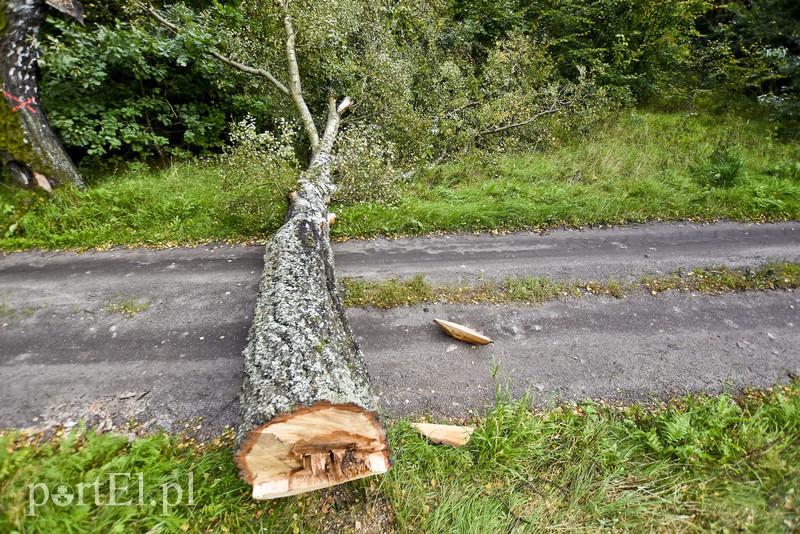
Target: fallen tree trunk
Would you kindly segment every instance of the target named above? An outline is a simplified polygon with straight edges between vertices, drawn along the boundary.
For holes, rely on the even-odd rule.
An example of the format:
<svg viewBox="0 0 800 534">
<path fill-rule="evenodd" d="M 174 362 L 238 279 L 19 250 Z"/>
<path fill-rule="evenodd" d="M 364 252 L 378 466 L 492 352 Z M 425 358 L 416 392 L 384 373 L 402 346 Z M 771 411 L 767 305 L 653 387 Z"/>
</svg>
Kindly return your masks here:
<svg viewBox="0 0 800 534">
<path fill-rule="evenodd" d="M 352 104 L 348 97 L 338 103 L 331 92 L 325 129 L 321 138 L 304 99 L 295 47 L 295 32 L 287 2 L 282 3 L 289 84 L 284 85 L 266 70 L 243 65 L 210 48 L 209 53 L 227 65 L 269 80 L 281 93 L 290 96 L 303 123 L 313 154 L 308 170 L 301 177 L 299 190 L 290 195 L 290 205 L 284 222 L 266 249 L 264 270 L 244 358 L 244 377 L 240 400 L 240 416 L 234 455 L 242 477 L 252 485 L 254 499 L 272 499 L 319 489 L 386 471 L 390 468 L 389 449 L 385 428 L 378 418 L 376 398 L 372 390 L 363 357 L 349 327 L 337 286 L 329 230 L 336 217 L 328 212 L 327 203 L 334 189 L 331 178 L 332 150 L 342 116 Z M 146 4 L 138 5 L 172 33 L 182 30 Z"/>
<path fill-rule="evenodd" d="M 36 38 L 40 27 L 46 16 L 47 7 L 44 1 L 18 0 L 0 0 L 0 80 L 3 96 L 0 106 L 0 162 L 4 163 L 14 178 L 24 185 L 39 185 L 49 190 L 50 184 L 71 183 L 80 188 L 85 187 L 80 174 L 50 126 L 40 105 L 38 85 L 38 51 L 36 47 Z M 46 2 L 82 21 L 82 9 L 79 2 L 68 0 L 51 0 Z"/>
<path fill-rule="evenodd" d="M 327 199 L 332 190 L 330 178 L 330 153 L 341 114 L 349 105 L 349 99 L 338 106 L 332 98 L 327 128 L 309 167 L 302 177 L 300 190 L 292 195 L 286 220 L 267 247 L 264 270 L 247 347 L 244 352 L 244 380 L 242 389 L 236 460 L 243 477 L 253 485 L 253 497 L 259 499 L 277 498 L 313 490 L 387 471 L 390 467 L 388 444 L 384 427 L 378 420 L 376 399 L 372 391 L 361 351 L 351 332 L 337 288 L 329 230 Z"/>
</svg>

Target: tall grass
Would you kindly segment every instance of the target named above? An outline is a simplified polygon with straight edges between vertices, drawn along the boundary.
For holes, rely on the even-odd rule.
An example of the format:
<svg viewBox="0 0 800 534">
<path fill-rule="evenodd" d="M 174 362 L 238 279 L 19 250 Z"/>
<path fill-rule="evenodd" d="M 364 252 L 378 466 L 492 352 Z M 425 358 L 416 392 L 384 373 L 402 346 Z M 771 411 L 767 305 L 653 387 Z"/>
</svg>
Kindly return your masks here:
<svg viewBox="0 0 800 534">
<path fill-rule="evenodd" d="M 620 531 L 794 531 L 800 526 L 800 382 L 764 391 L 747 391 L 741 397 L 692 395 L 664 404 L 617 406 L 594 401 L 565 405 L 537 414 L 526 399 L 513 400 L 498 386 L 497 399 L 480 421 L 469 445 L 460 449 L 431 445 L 403 420 L 390 424 L 389 433 L 395 464 L 387 475 L 277 501 L 253 502 L 231 459 L 230 436 L 202 447 L 184 438 L 156 435 L 134 440 L 80 430 L 42 442 L 16 431 L 0 436 L 0 531 L 5 532 L 376 532 L 521 532 L 559 530 L 594 532 L 604 528 Z M 59 506 L 38 494 L 31 514 L 30 484 L 50 486 L 98 481 L 102 505 L 88 499 L 84 505 Z M 130 479 L 118 478 L 118 487 L 127 484 L 117 502 L 133 501 L 129 506 L 108 506 L 111 473 L 133 473 Z M 174 491 L 164 508 L 163 485 L 175 484 L 187 491 L 190 472 L 193 479 L 192 504 L 185 493 L 180 504 Z M 139 502 L 138 473 L 142 473 L 143 489 Z"/>
<path fill-rule="evenodd" d="M 602 126 L 586 139 L 572 141 L 549 153 L 515 154 L 488 159 L 478 159 L 438 166 L 418 177 L 403 200 L 396 206 L 368 204 L 342 208 L 342 225 L 333 230 L 336 235 L 396 233 L 409 234 L 442 231 L 464 231 L 609 224 L 655 220 L 702 219 L 775 220 L 796 219 L 800 214 L 800 182 L 792 171 L 800 158 L 800 146 L 774 142 L 769 126 L 762 122 L 750 122 L 732 115 L 718 116 L 635 112 Z"/>
<path fill-rule="evenodd" d="M 769 124 L 731 114 L 718 116 L 681 113 L 631 112 L 605 124 L 588 137 L 572 140 L 551 151 L 477 157 L 417 171 L 401 188 L 400 201 L 333 205 L 341 220 L 333 229 L 333 235 L 340 238 L 395 234 L 408 234 L 610 224 L 655 220 L 692 219 L 783 220 L 800 218 L 800 146 L 775 141 Z M 276 170 L 242 162 L 239 169 L 225 169 L 210 163 L 180 163 L 165 171 L 155 172 L 140 169 L 98 180 L 86 193 L 63 189 L 52 196 L 0 187 L 0 249 L 94 247 L 115 244 L 173 244 L 225 239 L 240 241 L 266 238 L 280 225 L 286 207 L 285 190 L 291 187 L 291 177 L 275 176 Z"/>
<path fill-rule="evenodd" d="M 40 191 L 35 192 L 14 190 L 7 187 L 0 189 L 0 208 L 5 207 L 6 215 L 0 218 L 1 249 L 17 249 L 34 247 L 47 248 L 82 248 L 134 244 L 148 245 L 167 244 L 186 244 L 211 240 L 241 240 L 264 237 L 277 229 L 282 221 L 286 205 L 285 198 L 268 188 L 256 188 L 251 191 L 232 191 L 224 189 L 224 176 L 218 167 L 208 163 L 179 163 L 167 170 L 152 172 L 140 168 L 97 181 L 85 192 L 65 188 L 50 196 Z M 259 203 L 259 210 L 252 214 L 239 208 L 243 192 L 248 194 L 248 202 Z"/>
</svg>

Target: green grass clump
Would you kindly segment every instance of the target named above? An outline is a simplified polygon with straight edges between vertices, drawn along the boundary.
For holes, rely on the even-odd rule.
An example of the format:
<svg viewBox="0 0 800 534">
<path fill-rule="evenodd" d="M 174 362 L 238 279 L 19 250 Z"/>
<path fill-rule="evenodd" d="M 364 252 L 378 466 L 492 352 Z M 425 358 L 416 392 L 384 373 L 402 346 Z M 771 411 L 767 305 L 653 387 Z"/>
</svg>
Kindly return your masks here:
<svg viewBox="0 0 800 534">
<path fill-rule="evenodd" d="M 4 299 L 0 301 L 0 319 L 11 316 L 15 314 L 17 310 L 13 306 L 6 303 Z"/>
<path fill-rule="evenodd" d="M 703 115 L 680 113 L 633 112 L 606 123 L 588 136 L 566 142 L 550 151 L 475 157 L 422 170 L 396 184 L 403 195 L 382 201 L 368 200 L 381 195 L 358 195 L 362 201 L 331 206 L 341 216 L 331 235 L 338 238 L 465 231 L 469 232 L 628 223 L 655 220 L 714 220 L 719 219 L 777 221 L 800 218 L 800 149 L 797 144 L 776 142 L 769 123 L 728 115 Z M 111 245 L 174 245 L 216 240 L 246 241 L 270 236 L 282 223 L 286 208 L 286 192 L 292 189 L 298 173 L 290 166 L 275 166 L 245 156 L 202 163 L 180 163 L 165 171 L 138 169 L 96 181 L 85 193 L 64 187 L 52 195 L 0 186 L 0 250 L 104 247 Z"/>
<path fill-rule="evenodd" d="M 156 297 L 150 297 L 146 299 L 137 298 L 134 293 L 126 297 L 121 295 L 116 295 L 105 304 L 104 309 L 111 313 L 117 313 L 129 318 L 133 317 L 137 314 L 150 308 Z"/>
<path fill-rule="evenodd" d="M 744 162 L 741 153 L 736 147 L 726 146 L 718 146 L 712 153 L 707 160 L 703 162 L 696 172 L 701 183 L 707 185 L 714 187 L 731 187 L 741 182 L 743 176 Z"/>
<path fill-rule="evenodd" d="M 778 532 L 800 528 L 800 382 L 761 391 L 746 390 L 740 397 L 691 395 L 663 404 L 620 406 L 591 401 L 561 406 L 542 413 L 534 412 L 528 398 L 513 400 L 499 387 L 496 402 L 479 421 L 470 443 L 461 449 L 431 445 L 403 420 L 388 425 L 395 466 L 385 475 L 277 501 L 253 502 L 249 495 L 249 486 L 239 480 L 231 449 L 232 433 L 202 446 L 184 438 L 156 434 L 133 440 L 81 429 L 47 440 L 11 430 L 0 437 L 0 532 L 117 532 L 140 531 L 185 532 L 525 532 L 552 529 L 593 532 L 602 529 L 641 531 L 725 531 Z M 80 505 L 61 506 L 45 500 L 40 487 L 32 510 L 30 496 L 32 483 L 54 488 L 63 483 L 73 489 L 83 482 L 94 492 L 95 481 L 101 505 L 94 502 L 94 493 Z M 130 477 L 117 478 L 117 502 L 132 502 L 125 506 L 108 506 L 111 473 L 131 473 Z M 164 487 L 170 488 L 168 504 L 164 506 Z M 177 503 L 177 486 L 184 488 L 181 502 Z M 190 475 L 192 479 L 191 504 L 188 495 Z"/>
<path fill-rule="evenodd" d="M 344 291 L 344 304 L 350 307 L 363 307 L 372 306 L 386 309 L 394 307 L 436 302 L 466 304 L 489 302 L 497 304 L 539 304 L 566 297 L 580 297 L 586 295 L 596 295 L 620 298 L 646 290 L 653 294 L 669 290 L 708 293 L 712 294 L 735 291 L 756 291 L 790 289 L 800 288 L 800 264 L 783 263 L 768 263 L 756 269 L 733 269 L 725 267 L 715 267 L 684 272 L 680 271 L 668 276 L 657 278 L 646 277 L 637 282 L 623 282 L 612 278 L 602 281 L 555 281 L 545 278 L 527 278 L 507 279 L 496 282 L 481 282 L 460 286 L 428 283 L 420 273 L 407 280 L 392 279 L 376 282 L 347 278 L 340 280 Z"/>
<path fill-rule="evenodd" d="M 734 291 L 755 291 L 789 289 L 795 289 L 800 287 L 800 264 L 794 264 L 793 263 L 769 263 L 757 269 L 733 269 L 725 267 L 702 269 L 697 269 L 687 272 L 678 272 L 671 276 L 658 279 L 645 278 L 640 285 L 654 293 L 672 289 L 687 291 L 694 291 L 713 294 Z"/>
</svg>

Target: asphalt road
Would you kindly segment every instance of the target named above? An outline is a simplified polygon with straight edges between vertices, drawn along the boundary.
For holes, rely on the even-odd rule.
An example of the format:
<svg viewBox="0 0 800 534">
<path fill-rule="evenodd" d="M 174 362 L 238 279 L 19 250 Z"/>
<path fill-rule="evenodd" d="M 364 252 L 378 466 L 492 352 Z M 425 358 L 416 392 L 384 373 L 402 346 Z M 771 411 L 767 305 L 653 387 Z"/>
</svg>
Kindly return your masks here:
<svg viewBox="0 0 800 534">
<path fill-rule="evenodd" d="M 236 421 L 242 350 L 251 319 L 262 262 L 263 247 L 203 247 L 153 251 L 144 249 L 83 253 L 18 253 L 0 257 L 0 427 L 28 427 L 87 418 L 95 422 L 135 418 L 154 428 L 177 429 L 180 421 L 202 417 L 211 431 Z M 477 413 L 495 397 L 491 374 L 493 362 L 507 375 L 514 396 L 529 388 L 539 401 L 596 397 L 626 400 L 670 396 L 686 391 L 718 391 L 725 387 L 768 386 L 800 372 L 800 293 L 786 291 L 712 296 L 677 293 L 642 295 L 620 300 L 595 297 L 561 301 L 535 307 L 430 305 L 384 311 L 355 309 L 348 311 L 386 414 L 392 417 L 415 413 L 455 416 Z M 430 280 L 448 281 L 525 275 L 588 279 L 628 278 L 708 265 L 757 266 L 772 258 L 800 262 L 800 222 L 775 225 L 652 225 L 588 231 L 556 231 L 547 235 L 471 236 L 349 242 L 335 245 L 338 275 L 374 279 L 423 273 Z M 494 344 L 476 349 L 445 337 L 430 320 L 435 317 L 466 323 L 496 339 Z M 146 309 L 129 318 L 108 308 L 131 298 Z"/>
<path fill-rule="evenodd" d="M 725 223 L 702 225 L 682 223 L 650 225 L 634 225 L 613 229 L 561 230 L 542 235 L 519 233 L 501 236 L 483 235 L 463 235 L 389 240 L 355 241 L 336 244 L 336 261 L 340 274 L 377 281 L 392 276 L 405 277 L 423 272 L 430 281 L 455 283 L 467 280 L 538 276 L 560 279 L 602 280 L 612 276 L 618 279 L 635 280 L 647 274 L 668 274 L 679 269 L 725 265 L 731 267 L 743 267 L 762 264 L 765 260 L 777 258 L 800 262 L 800 222 L 767 225 L 748 225 Z"/>
</svg>

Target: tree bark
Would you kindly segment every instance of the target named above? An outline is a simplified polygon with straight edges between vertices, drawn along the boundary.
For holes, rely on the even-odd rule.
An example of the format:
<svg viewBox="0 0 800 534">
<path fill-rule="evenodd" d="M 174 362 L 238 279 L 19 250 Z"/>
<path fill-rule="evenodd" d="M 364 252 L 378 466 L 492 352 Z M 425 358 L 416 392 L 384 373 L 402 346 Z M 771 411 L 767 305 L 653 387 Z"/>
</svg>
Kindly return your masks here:
<svg viewBox="0 0 800 534">
<path fill-rule="evenodd" d="M 301 178 L 299 191 L 292 194 L 285 222 L 267 247 L 264 270 L 248 344 L 244 352 L 244 369 L 236 459 L 243 477 L 253 485 L 253 497 L 259 499 L 275 498 L 313 490 L 387 471 L 390 467 L 388 443 L 384 426 L 378 419 L 376 398 L 372 390 L 361 351 L 351 332 L 337 287 L 329 230 L 328 198 L 333 189 L 330 178 L 331 154 L 341 115 L 350 105 L 349 98 L 339 104 L 331 97 L 327 125 L 308 169 Z"/>
<path fill-rule="evenodd" d="M 353 336 L 338 292 L 329 231 L 336 217 L 328 212 L 327 204 L 334 189 L 331 178 L 332 152 L 342 115 L 350 108 L 351 100 L 345 97 L 340 103 L 330 94 L 327 120 L 321 138 L 303 96 L 295 46 L 295 33 L 287 2 L 283 2 L 286 56 L 290 84 L 286 87 L 268 72 L 235 62 L 212 48 L 208 52 L 226 65 L 267 78 L 282 93 L 290 96 L 303 122 L 313 153 L 308 169 L 301 177 L 299 190 L 291 194 L 285 221 L 266 248 L 264 269 L 245 355 L 235 458 L 243 478 L 252 485 L 254 499 L 271 499 L 307 492 L 386 471 L 390 468 L 389 449 L 385 427 L 378 418 L 376 397 L 373 393 L 361 350 Z M 144 3 L 139 5 L 162 25 L 177 34 L 181 29 Z"/>
<path fill-rule="evenodd" d="M 40 104 L 38 84 L 38 54 L 36 40 L 40 27 L 46 16 L 46 3 L 40 0 L 0 0 L 0 79 L 3 95 L 0 105 L 0 158 L 9 168 L 15 178 L 26 185 L 46 181 L 57 184 L 69 182 L 81 189 L 85 185 L 78 171 L 49 125 Z"/>
</svg>

